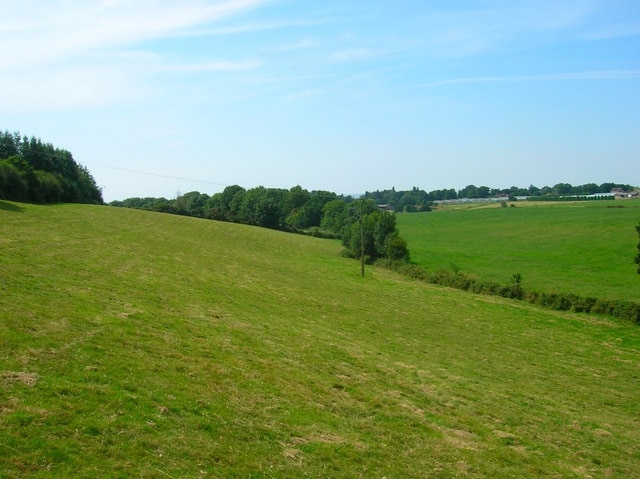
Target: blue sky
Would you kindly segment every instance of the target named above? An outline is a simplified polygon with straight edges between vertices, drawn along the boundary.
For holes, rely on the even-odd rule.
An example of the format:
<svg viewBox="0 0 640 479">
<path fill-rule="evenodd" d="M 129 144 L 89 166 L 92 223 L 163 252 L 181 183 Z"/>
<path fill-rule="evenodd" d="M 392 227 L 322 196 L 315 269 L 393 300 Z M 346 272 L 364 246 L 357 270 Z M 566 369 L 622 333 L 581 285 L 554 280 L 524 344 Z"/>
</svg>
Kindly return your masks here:
<svg viewBox="0 0 640 479">
<path fill-rule="evenodd" d="M 18 131 L 71 151 L 76 161 L 89 167 L 107 201 L 135 196 L 172 196 L 194 190 L 212 194 L 229 185 L 319 189 L 348 194 L 387 188 L 459 189 L 469 184 L 497 187 L 618 182 L 640 185 L 640 3 L 636 0 L 398 1 L 188 0 L 0 0 L 0 130 Z"/>
</svg>

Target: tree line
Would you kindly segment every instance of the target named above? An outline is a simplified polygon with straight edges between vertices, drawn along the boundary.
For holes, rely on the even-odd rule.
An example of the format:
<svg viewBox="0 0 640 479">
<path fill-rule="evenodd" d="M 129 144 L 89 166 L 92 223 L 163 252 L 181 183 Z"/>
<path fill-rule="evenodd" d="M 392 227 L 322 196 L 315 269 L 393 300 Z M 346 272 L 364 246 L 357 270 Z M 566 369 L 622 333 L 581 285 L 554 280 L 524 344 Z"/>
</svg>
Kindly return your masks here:
<svg viewBox="0 0 640 479">
<path fill-rule="evenodd" d="M 0 199 L 24 202 L 45 203 L 55 203 L 62 202 L 103 204 L 101 191 L 87 168 L 75 162 L 71 153 L 68 151 L 43 142 L 39 139 L 5 131 L 0 133 Z"/>
<path fill-rule="evenodd" d="M 391 189 L 368 192 L 358 199 L 326 191 L 309 191 L 298 185 L 289 189 L 259 187 L 246 189 L 238 185 L 228 186 L 221 192 L 210 195 L 196 191 L 180 194 L 174 199 L 151 197 L 136 197 L 110 202 L 111 206 L 145 209 L 167 213 L 253 225 L 286 231 L 301 232 L 318 236 L 341 238 L 347 255 L 357 257 L 363 254 L 370 259 L 382 258 L 409 259 L 409 252 L 405 240 L 399 236 L 395 223 L 395 216 L 388 211 L 410 212 L 429 211 L 434 202 L 444 199 L 478 198 L 527 196 L 552 198 L 558 195 L 569 195 L 608 193 L 616 187 L 626 191 L 633 191 L 633 186 L 613 183 L 592 184 L 573 186 L 567 183 L 560 183 L 551 187 L 538 188 L 532 185 L 528 189 L 516 187 L 501 189 L 470 185 L 458 191 L 453 189 L 435 190 L 430 192 L 414 187 L 410 190 Z"/>
<path fill-rule="evenodd" d="M 339 197 L 334 193 L 326 191 L 309 191 L 298 186 L 288 189 L 259 187 L 246 189 L 238 185 L 227 186 L 222 192 L 209 195 L 196 191 L 180 194 L 174 199 L 148 197 L 144 198 L 136 197 L 108 203 L 113 206 L 137 208 L 188 216 L 260 226 L 288 231 L 304 230 L 320 226 L 324 204 L 339 198 L 349 202 L 350 197 Z"/>
<path fill-rule="evenodd" d="M 395 188 L 364 193 L 363 197 L 372 199 L 378 204 L 384 204 L 397 211 L 409 212 L 420 211 L 429 211 L 434 202 L 439 201 L 472 198 L 496 198 L 503 197 L 513 201 L 516 197 L 545 198 L 557 198 L 565 196 L 573 196 L 594 195 L 600 193 L 610 193 L 615 188 L 619 188 L 624 191 L 633 191 L 634 186 L 609 182 L 600 184 L 591 183 L 574 186 L 568 183 L 560 183 L 550 186 L 538 187 L 531 185 L 527 188 L 512 186 L 508 188 L 491 188 L 487 186 L 476 186 L 472 184 L 458 190 L 453 188 L 433 190 L 429 192 L 415 187 L 410 190 L 396 190 Z"/>
<path fill-rule="evenodd" d="M 168 213 L 255 225 L 284 230 L 302 230 L 321 226 L 324 206 L 329 202 L 338 199 L 348 203 L 354 201 L 353 196 L 346 196 L 327 191 L 309 191 L 299 186 L 290 189 L 268 188 L 261 186 L 248 190 L 238 185 L 232 185 L 211 196 L 197 191 L 180 194 L 173 200 L 162 197 L 135 197 L 111 202 L 111 206 L 120 206 L 153 210 Z M 394 188 L 364 193 L 361 198 L 370 200 L 386 209 L 398 212 L 419 212 L 430 211 L 434 202 L 446 199 L 509 197 L 512 201 L 518 196 L 527 196 L 535 198 L 558 198 L 565 195 L 581 195 L 603 193 L 610 193 L 613 188 L 620 188 L 625 191 L 633 191 L 633 186 L 614 183 L 590 184 L 574 186 L 564 182 L 550 187 L 538 188 L 534 186 L 527 188 L 513 187 L 501 189 L 470 185 L 460 190 L 450 189 L 434 190 L 430 192 L 414 187 L 410 190 L 398 190 Z"/>
<path fill-rule="evenodd" d="M 167 213 L 252 225 L 287 231 L 341 239 L 347 256 L 360 257 L 363 253 L 370 261 L 379 258 L 410 259 L 406 241 L 399 236 L 394 214 L 380 209 L 371 198 L 357 199 L 327 191 L 309 191 L 298 186 L 288 189 L 259 187 L 246 189 L 238 185 L 227 186 L 222 192 L 211 195 L 194 191 L 179 195 L 174 199 L 148 197 L 144 198 L 137 197 L 108 203 L 112 206 L 144 209 Z"/>
</svg>

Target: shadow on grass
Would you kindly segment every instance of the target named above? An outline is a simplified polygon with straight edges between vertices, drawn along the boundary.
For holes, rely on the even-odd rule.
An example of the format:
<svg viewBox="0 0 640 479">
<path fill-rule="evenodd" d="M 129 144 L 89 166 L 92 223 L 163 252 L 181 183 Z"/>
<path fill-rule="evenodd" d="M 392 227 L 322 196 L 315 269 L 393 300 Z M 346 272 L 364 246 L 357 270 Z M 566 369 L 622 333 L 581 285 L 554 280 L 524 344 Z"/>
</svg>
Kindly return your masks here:
<svg viewBox="0 0 640 479">
<path fill-rule="evenodd" d="M 19 212 L 20 212 L 24 211 L 24 207 L 19 206 L 15 204 L 0 200 L 0 211 Z"/>
</svg>

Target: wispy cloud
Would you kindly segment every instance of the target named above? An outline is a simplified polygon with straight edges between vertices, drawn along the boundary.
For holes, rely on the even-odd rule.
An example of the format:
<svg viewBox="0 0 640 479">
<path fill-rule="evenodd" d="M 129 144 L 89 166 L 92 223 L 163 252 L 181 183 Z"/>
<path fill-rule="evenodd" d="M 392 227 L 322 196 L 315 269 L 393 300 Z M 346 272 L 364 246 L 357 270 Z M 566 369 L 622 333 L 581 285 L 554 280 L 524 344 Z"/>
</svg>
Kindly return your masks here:
<svg viewBox="0 0 640 479">
<path fill-rule="evenodd" d="M 228 72 L 254 70 L 261 66 L 261 62 L 256 60 L 251 60 L 247 61 L 213 61 L 202 63 L 175 65 L 170 65 L 160 69 L 167 71 L 198 72 L 210 71 L 219 72 Z"/>
<path fill-rule="evenodd" d="M 640 36 L 640 21 L 634 20 L 630 21 L 616 22 L 609 24 L 603 25 L 592 29 L 585 34 L 585 38 L 597 40 L 609 39 L 636 36 Z"/>
<path fill-rule="evenodd" d="M 321 89 L 307 89 L 309 90 L 304 90 L 296 92 L 285 97 L 284 101 L 287 103 L 292 103 L 308 98 L 317 96 L 325 92 Z"/>
<path fill-rule="evenodd" d="M 300 27 L 307 27 L 316 25 L 320 25 L 329 21 L 324 19 L 304 20 L 299 20 L 291 19 L 289 20 L 276 20 L 228 25 L 224 25 L 205 28 L 193 28 L 187 31 L 182 32 L 182 35 L 189 36 L 215 36 L 240 34 L 280 29 Z"/>
<path fill-rule="evenodd" d="M 13 104 L 40 102 L 41 106 L 62 104 L 64 96 L 73 100 L 69 104 L 89 106 L 133 98 L 153 90 L 147 85 L 169 88 L 173 81 L 202 73 L 208 84 L 198 86 L 199 91 L 212 91 L 211 84 L 227 88 L 230 97 L 278 92 L 273 97 L 293 101 L 335 88 L 322 80 L 336 77 L 357 91 L 378 90 L 393 85 L 399 92 L 405 84 L 415 85 L 417 74 L 428 80 L 421 86 L 430 87 L 469 83 L 602 79 L 635 78 L 636 70 L 610 70 L 531 76 L 473 76 L 489 68 L 455 70 L 459 78 L 448 79 L 440 60 L 456 57 L 482 58 L 486 53 L 535 50 L 539 44 L 552 45 L 560 39 L 600 39 L 639 34 L 638 20 L 620 18 L 612 14 L 598 21 L 610 0 L 578 0 L 566 2 L 543 0 L 464 2 L 465 7 L 420 5 L 412 12 L 400 13 L 382 2 L 363 9 L 338 1 L 315 7 L 316 11 L 270 0 L 76 0 L 4 0 L 9 3 L 0 17 L 0 83 L 6 92 L 13 92 Z M 278 5 L 263 15 L 248 15 L 270 4 Z M 608 66 L 575 66 L 566 69 L 604 68 Z M 181 73 L 164 82 L 161 75 Z M 433 79 L 439 70 L 445 80 Z M 542 68 L 556 69 L 550 62 Z"/>
<path fill-rule="evenodd" d="M 93 2 L 81 0 L 69 0 L 62 3 L 39 0 L 27 2 L 12 0 L 10 7 L 4 7 L 0 23 L 0 68 L 3 72 L 3 91 L 23 97 L 19 100 L 25 108 L 30 102 L 42 106 L 58 107 L 65 97 L 70 106 L 103 104 L 119 99 L 127 99 L 146 90 L 138 82 L 147 75 L 164 70 L 228 72 L 255 69 L 260 65 L 257 60 L 212 60 L 206 57 L 199 59 L 163 58 L 163 53 L 156 51 L 150 42 L 174 37 L 190 30 L 215 23 L 266 4 L 270 0 L 225 0 L 221 1 L 139 0 L 134 1 L 112 0 Z M 171 61 L 180 62 L 175 65 L 166 65 Z M 19 101 L 15 97 L 10 102 Z"/>
<path fill-rule="evenodd" d="M 436 10 L 415 20 L 418 26 L 424 33 L 421 40 L 426 49 L 433 55 L 437 57 L 464 56 L 480 54 L 493 49 L 506 47 L 524 39 L 528 43 L 533 39 L 554 33 L 563 33 L 580 26 L 592 15 L 598 12 L 601 2 L 597 0 L 586 0 L 582 2 L 560 2 L 548 0 L 501 3 L 499 7 L 441 11 Z"/>
<path fill-rule="evenodd" d="M 59 4 L 42 1 L 24 2 L 9 11 L 15 13 L 4 16 L 0 29 L 2 33 L 3 54 L 0 58 L 0 65 L 35 63 L 46 61 L 52 62 L 78 53 L 131 45 L 144 40 L 167 37 L 189 28 L 219 20 L 228 16 L 263 4 L 266 0 L 232 0 L 214 3 L 169 1 L 159 2 L 144 0 L 133 2 L 102 2 L 98 5 L 78 0 L 65 3 L 62 9 Z"/>
<path fill-rule="evenodd" d="M 443 86 L 456 85 L 480 83 L 495 83 L 545 81 L 570 81 L 593 80 L 615 80 L 640 79 L 640 70 L 604 70 L 602 71 L 594 71 L 574 72 L 517 76 L 485 76 L 462 78 L 458 78 L 435 81 L 421 84 L 422 87 L 439 87 Z"/>
<path fill-rule="evenodd" d="M 333 59 L 341 61 L 349 61 L 369 58 L 380 54 L 368 48 L 362 47 L 357 48 L 350 48 L 338 51 L 333 54 Z"/>
<path fill-rule="evenodd" d="M 299 50 L 303 50 L 315 48 L 319 48 L 321 46 L 321 42 L 313 39 L 307 38 L 303 38 L 284 45 L 273 47 L 268 49 L 269 52 L 276 53 L 281 53 L 294 52 Z"/>
</svg>

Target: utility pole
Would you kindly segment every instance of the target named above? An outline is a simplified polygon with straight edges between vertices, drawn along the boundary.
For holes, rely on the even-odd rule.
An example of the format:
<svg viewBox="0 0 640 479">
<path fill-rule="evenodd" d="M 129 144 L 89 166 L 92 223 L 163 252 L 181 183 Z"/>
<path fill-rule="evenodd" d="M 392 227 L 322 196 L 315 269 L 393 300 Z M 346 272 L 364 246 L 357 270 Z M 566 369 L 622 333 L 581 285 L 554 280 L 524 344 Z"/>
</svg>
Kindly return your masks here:
<svg viewBox="0 0 640 479">
<path fill-rule="evenodd" d="M 351 206 L 350 212 L 358 216 L 360 227 L 360 264 L 361 276 L 364 277 L 365 275 L 365 257 L 364 234 L 364 208 L 365 202 L 361 199 L 356 200 L 357 206 Z"/>
<path fill-rule="evenodd" d="M 363 214 L 362 210 L 363 206 L 361 202 L 360 207 L 360 231 L 361 253 L 360 261 L 361 265 L 361 277 L 365 277 L 365 269 L 364 248 L 364 243 L 363 220 Z"/>
</svg>

